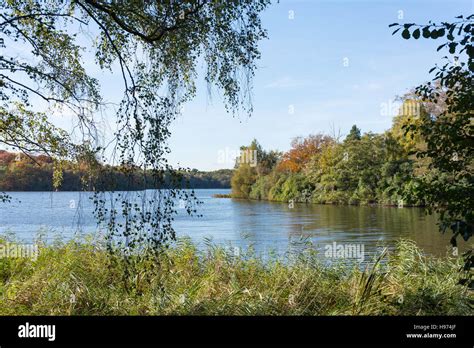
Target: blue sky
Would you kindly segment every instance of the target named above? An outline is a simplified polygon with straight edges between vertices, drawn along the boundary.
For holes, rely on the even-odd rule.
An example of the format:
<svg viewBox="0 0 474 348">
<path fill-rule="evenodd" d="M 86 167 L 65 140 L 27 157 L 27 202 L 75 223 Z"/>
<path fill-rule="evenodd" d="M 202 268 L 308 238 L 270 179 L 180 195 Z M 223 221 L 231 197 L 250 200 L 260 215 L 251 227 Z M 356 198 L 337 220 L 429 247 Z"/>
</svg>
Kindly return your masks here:
<svg viewBox="0 0 474 348">
<path fill-rule="evenodd" d="M 456 15 L 473 13 L 473 1 L 467 0 L 392 1 L 374 0 L 361 1 L 337 0 L 328 1 L 308 0 L 304 1 L 288 0 L 270 6 L 262 17 L 264 26 L 268 31 L 269 38 L 261 43 L 262 58 L 258 63 L 258 68 L 254 82 L 253 102 L 254 112 L 250 118 L 243 115 L 235 119 L 224 111 L 221 98 L 216 95 L 209 98 L 204 83 L 200 83 L 197 98 L 185 106 L 183 114 L 173 123 L 170 144 L 172 152 L 169 157 L 170 163 L 203 170 L 209 170 L 233 167 L 232 155 L 241 145 L 249 144 L 254 137 L 267 149 L 288 150 L 292 138 L 320 132 L 330 133 L 334 130 L 346 134 L 352 125 L 356 124 L 365 132 L 369 131 L 380 132 L 390 127 L 392 116 L 382 112 L 384 106 L 391 107 L 394 97 L 429 79 L 428 70 L 440 61 L 445 52 L 436 52 L 440 40 L 404 40 L 399 35 L 392 36 L 392 29 L 387 26 L 394 22 L 406 23 L 413 22 L 424 24 L 430 21 L 452 21 Z"/>
</svg>

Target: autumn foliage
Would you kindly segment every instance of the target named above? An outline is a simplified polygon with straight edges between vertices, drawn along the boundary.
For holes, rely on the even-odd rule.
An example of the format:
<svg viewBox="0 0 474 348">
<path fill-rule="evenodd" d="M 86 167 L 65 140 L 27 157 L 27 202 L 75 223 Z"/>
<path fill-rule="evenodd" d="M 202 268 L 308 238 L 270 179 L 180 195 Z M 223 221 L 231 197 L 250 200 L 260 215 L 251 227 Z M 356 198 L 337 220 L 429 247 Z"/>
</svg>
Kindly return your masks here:
<svg viewBox="0 0 474 348">
<path fill-rule="evenodd" d="M 332 138 L 326 135 L 318 134 L 316 135 L 310 135 L 307 137 L 298 137 L 294 139 L 291 144 L 291 149 L 287 152 L 283 154 L 282 159 L 277 168 L 278 171 L 296 173 L 301 171 L 309 162 L 314 155 L 320 153 L 324 147 L 334 142 Z"/>
</svg>

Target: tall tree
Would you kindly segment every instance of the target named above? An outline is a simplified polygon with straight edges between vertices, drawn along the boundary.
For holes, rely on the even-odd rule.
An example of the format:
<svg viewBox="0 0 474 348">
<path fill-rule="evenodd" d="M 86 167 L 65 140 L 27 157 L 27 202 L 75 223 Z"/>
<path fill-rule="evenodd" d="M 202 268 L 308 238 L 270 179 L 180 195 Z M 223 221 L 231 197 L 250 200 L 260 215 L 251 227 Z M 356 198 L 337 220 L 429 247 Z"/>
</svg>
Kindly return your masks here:
<svg viewBox="0 0 474 348">
<path fill-rule="evenodd" d="M 361 138 L 361 132 L 359 128 L 355 125 L 353 125 L 350 131 L 345 140 L 345 141 L 360 140 Z"/>
</svg>

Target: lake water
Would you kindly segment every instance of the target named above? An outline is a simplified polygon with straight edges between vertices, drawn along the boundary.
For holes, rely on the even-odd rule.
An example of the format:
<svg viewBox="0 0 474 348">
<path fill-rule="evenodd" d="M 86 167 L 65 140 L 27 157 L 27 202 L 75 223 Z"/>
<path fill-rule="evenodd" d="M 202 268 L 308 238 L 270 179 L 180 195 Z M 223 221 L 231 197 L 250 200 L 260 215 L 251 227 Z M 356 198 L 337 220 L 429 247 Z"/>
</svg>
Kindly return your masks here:
<svg viewBox="0 0 474 348">
<path fill-rule="evenodd" d="M 311 240 L 316 247 L 322 250 L 333 243 L 345 245 L 363 245 L 365 254 L 370 255 L 384 245 L 392 247 L 399 238 L 408 238 L 414 240 L 427 253 L 439 256 L 447 253 L 450 234 L 442 235 L 438 230 L 435 217 L 425 215 L 422 209 L 412 208 L 368 207 L 295 204 L 293 208 L 283 203 L 214 198 L 213 194 L 230 192 L 228 190 L 201 189 L 196 191 L 198 198 L 204 203 L 198 208 L 203 217 L 190 217 L 183 214 L 178 215 L 174 225 L 178 236 L 188 236 L 201 247 L 206 238 L 211 238 L 213 242 L 231 247 L 247 247 L 251 244 L 257 252 L 268 252 L 272 250 L 278 253 L 285 252 L 301 239 Z M 30 242 L 40 230 L 49 230 L 48 236 L 59 234 L 66 238 L 71 238 L 78 230 L 78 222 L 83 232 L 92 233 L 97 230 L 93 214 L 93 203 L 88 199 L 89 193 L 69 192 L 11 192 L 12 202 L 0 205 L 0 233 L 12 232 L 23 241 Z"/>
</svg>

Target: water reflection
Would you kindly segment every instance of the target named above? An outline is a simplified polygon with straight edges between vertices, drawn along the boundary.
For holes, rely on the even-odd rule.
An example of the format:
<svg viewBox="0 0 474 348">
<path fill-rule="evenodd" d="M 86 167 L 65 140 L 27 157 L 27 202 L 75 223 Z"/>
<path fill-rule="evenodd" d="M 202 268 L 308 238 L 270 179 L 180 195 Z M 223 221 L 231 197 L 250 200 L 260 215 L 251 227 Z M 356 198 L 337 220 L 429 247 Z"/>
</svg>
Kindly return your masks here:
<svg viewBox="0 0 474 348">
<path fill-rule="evenodd" d="M 363 243 L 368 256 L 374 253 L 380 245 L 393 246 L 399 238 L 408 238 L 414 240 L 427 253 L 440 256 L 445 255 L 448 249 L 450 234 L 442 235 L 438 230 L 435 216 L 426 216 L 422 209 L 412 208 L 367 207 L 295 204 L 293 208 L 284 203 L 280 203 L 212 198 L 215 193 L 227 193 L 229 190 L 197 190 L 197 195 L 205 203 L 200 207 L 203 218 L 188 217 L 182 210 L 178 215 L 175 226 L 178 236 L 188 236 L 201 247 L 205 238 L 212 238 L 213 242 L 243 248 L 253 245 L 255 251 L 264 253 L 274 250 L 279 253 L 285 253 L 292 243 L 304 239 L 311 241 L 316 247 L 322 250 L 330 243 L 352 244 Z M 32 239 L 41 227 L 57 232 L 68 238 L 79 230 L 88 233 L 98 231 L 92 214 L 93 207 L 86 193 L 70 192 L 47 193 L 43 192 L 12 192 L 14 203 L 1 206 L 0 213 L 0 232 L 13 231 L 24 240 Z M 463 241 L 460 246 L 460 251 L 467 249 Z M 72 207 L 70 202 L 77 202 Z"/>
</svg>

